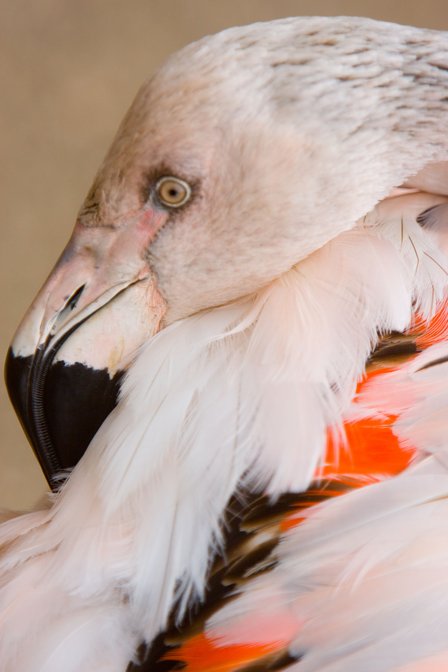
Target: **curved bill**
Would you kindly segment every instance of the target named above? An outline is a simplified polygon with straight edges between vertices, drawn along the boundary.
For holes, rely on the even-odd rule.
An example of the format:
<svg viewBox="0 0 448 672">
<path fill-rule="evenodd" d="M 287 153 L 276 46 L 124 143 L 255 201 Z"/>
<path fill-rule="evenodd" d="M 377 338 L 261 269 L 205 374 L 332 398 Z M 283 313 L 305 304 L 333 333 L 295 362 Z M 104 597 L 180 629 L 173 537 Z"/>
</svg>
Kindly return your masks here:
<svg viewBox="0 0 448 672">
<path fill-rule="evenodd" d="M 8 353 L 5 368 L 6 382 L 12 403 L 52 489 L 59 487 L 65 470 L 72 468 L 82 456 L 98 428 L 117 403 L 121 379 L 139 346 L 158 331 L 166 306 L 157 291 L 153 276 L 145 258 L 147 241 L 127 230 L 103 227 L 89 228 L 77 225 L 73 236 L 55 268 L 20 325 Z"/>
</svg>

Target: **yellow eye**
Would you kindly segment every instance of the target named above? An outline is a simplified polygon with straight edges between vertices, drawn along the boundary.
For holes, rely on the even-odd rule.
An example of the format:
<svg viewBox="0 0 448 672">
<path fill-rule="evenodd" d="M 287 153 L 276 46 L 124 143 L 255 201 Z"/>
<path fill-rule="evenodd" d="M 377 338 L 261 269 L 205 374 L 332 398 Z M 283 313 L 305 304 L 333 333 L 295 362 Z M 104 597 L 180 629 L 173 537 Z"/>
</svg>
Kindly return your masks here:
<svg viewBox="0 0 448 672">
<path fill-rule="evenodd" d="M 156 190 L 157 196 L 160 202 L 167 207 L 176 208 L 183 206 L 191 197 L 191 188 L 187 182 L 177 177 L 167 176 L 159 179 L 156 185 Z"/>
</svg>

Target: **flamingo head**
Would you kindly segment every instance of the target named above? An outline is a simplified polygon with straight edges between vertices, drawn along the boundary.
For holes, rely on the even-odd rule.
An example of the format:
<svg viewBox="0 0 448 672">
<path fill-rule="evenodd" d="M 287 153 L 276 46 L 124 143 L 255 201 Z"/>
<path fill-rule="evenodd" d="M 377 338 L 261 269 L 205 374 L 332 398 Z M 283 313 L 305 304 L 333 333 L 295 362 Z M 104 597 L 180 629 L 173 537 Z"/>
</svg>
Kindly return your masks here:
<svg viewBox="0 0 448 672">
<path fill-rule="evenodd" d="M 55 486 L 58 474 L 78 462 L 96 430 L 116 403 L 120 382 L 140 345 L 173 322 L 254 293 L 342 232 L 350 228 L 392 190 L 429 161 L 438 159 L 447 132 L 440 123 L 447 76 L 431 57 L 440 47 L 435 33 L 359 19 L 294 18 L 228 30 L 190 45 L 172 57 L 141 89 L 124 120 L 79 213 L 72 237 L 16 333 L 7 359 L 7 379 L 13 403 L 50 483 Z M 421 124 L 425 103 L 430 110 Z"/>
</svg>

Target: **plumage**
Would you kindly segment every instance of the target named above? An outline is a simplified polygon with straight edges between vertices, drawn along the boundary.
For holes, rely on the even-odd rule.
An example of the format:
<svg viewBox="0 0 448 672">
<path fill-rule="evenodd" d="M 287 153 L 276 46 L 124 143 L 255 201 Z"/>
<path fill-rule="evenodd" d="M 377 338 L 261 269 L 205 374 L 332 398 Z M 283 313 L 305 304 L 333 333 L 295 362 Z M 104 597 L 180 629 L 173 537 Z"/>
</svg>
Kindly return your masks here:
<svg viewBox="0 0 448 672">
<path fill-rule="evenodd" d="M 175 669 L 180 662 L 189 672 L 220 672 L 289 669 L 299 672 L 419 672 L 447 661 L 448 561 L 446 407 L 448 246 L 445 229 L 448 200 L 448 34 L 358 19 L 296 18 L 232 29 L 204 39 L 173 56 L 141 90 L 126 117 L 81 211 L 70 243 L 17 333 L 9 362 L 22 362 L 24 379 L 17 387 L 31 386 L 30 419 L 23 422 L 54 486 L 60 476 L 47 458 L 51 448 L 56 461 L 62 452 L 48 412 L 49 373 L 57 362 L 122 376 L 118 401 L 47 508 L 10 519 L 0 526 L 0 668 L 6 672 L 77 670 L 139 670 Z M 175 210 L 162 203 L 156 188 L 162 176 L 176 176 L 191 186 L 192 200 Z"/>
</svg>

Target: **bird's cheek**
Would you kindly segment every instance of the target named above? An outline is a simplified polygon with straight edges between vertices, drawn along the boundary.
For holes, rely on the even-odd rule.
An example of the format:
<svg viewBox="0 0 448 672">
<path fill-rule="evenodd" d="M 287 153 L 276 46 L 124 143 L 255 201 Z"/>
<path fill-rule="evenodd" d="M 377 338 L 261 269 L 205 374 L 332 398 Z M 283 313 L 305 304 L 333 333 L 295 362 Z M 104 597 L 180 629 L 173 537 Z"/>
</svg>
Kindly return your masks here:
<svg viewBox="0 0 448 672">
<path fill-rule="evenodd" d="M 99 427 L 117 403 L 121 380 L 139 346 L 158 331 L 166 309 L 165 303 L 158 291 L 154 276 L 146 261 L 147 249 L 163 222 L 163 218 L 145 213 L 132 218 L 123 227 L 83 227 L 78 224 L 68 245 L 52 273 L 25 316 L 14 338 L 6 361 L 6 379 L 12 402 L 50 484 L 55 487 L 59 471 L 75 466 Z"/>
</svg>

